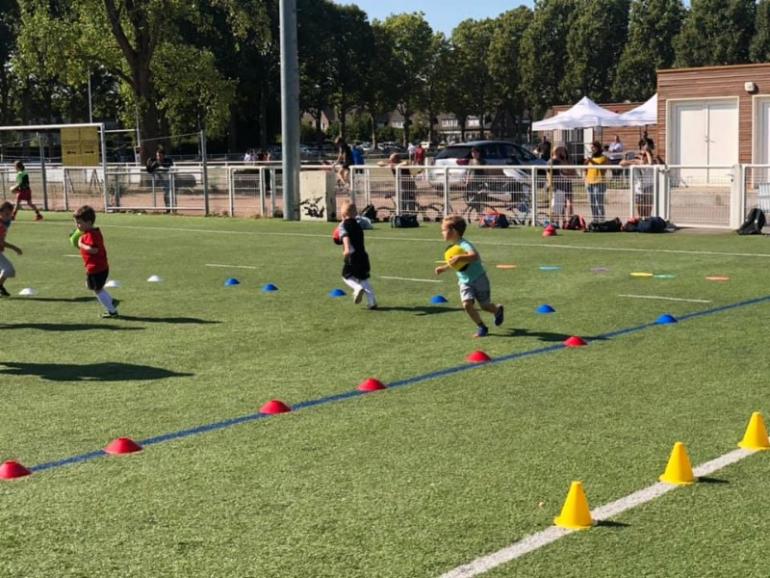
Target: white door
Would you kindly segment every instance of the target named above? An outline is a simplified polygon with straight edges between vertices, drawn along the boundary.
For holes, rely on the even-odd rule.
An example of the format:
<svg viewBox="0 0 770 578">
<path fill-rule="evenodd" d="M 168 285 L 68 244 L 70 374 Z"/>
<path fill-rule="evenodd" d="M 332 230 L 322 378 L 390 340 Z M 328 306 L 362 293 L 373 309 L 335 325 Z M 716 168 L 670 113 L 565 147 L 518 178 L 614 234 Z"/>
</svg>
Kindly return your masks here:
<svg viewBox="0 0 770 578">
<path fill-rule="evenodd" d="M 669 163 L 676 165 L 728 167 L 738 163 L 738 111 L 737 102 L 733 100 L 715 101 L 691 101 L 674 104 L 672 108 L 672 126 L 673 130 Z M 681 170 L 680 178 L 686 182 L 708 182 L 721 183 L 730 177 L 730 171 L 726 169 L 716 169 L 708 170 L 704 169 L 695 169 Z"/>
</svg>

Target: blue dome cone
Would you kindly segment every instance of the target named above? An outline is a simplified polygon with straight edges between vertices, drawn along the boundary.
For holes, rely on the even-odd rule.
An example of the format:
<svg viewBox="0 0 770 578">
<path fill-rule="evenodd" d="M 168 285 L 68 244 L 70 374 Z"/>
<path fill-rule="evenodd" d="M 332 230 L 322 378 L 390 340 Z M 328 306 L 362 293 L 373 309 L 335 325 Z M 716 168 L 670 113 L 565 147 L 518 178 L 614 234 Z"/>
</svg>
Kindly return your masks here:
<svg viewBox="0 0 770 578">
<path fill-rule="evenodd" d="M 233 286 L 238 285 L 241 283 L 235 278 L 229 278 L 224 282 L 225 286 Z"/>
<path fill-rule="evenodd" d="M 271 283 L 267 283 L 269 284 L 264 285 L 262 289 L 263 292 L 273 292 L 278 291 L 278 287 Z"/>
<path fill-rule="evenodd" d="M 547 304 L 544 304 L 538 307 L 537 306 L 536 312 L 540 314 L 547 314 L 554 313 L 555 309 L 551 306 Z"/>
<path fill-rule="evenodd" d="M 431 303 L 434 304 L 443 304 L 448 302 L 448 301 L 444 296 L 440 295 L 436 295 L 431 298 Z"/>
<path fill-rule="evenodd" d="M 657 324 L 670 324 L 677 323 L 678 321 L 675 317 L 669 314 L 663 314 L 654 322 Z"/>
<path fill-rule="evenodd" d="M 346 294 L 342 289 L 336 288 L 332 290 L 331 290 L 328 295 L 333 298 L 336 298 L 345 296 Z"/>
</svg>

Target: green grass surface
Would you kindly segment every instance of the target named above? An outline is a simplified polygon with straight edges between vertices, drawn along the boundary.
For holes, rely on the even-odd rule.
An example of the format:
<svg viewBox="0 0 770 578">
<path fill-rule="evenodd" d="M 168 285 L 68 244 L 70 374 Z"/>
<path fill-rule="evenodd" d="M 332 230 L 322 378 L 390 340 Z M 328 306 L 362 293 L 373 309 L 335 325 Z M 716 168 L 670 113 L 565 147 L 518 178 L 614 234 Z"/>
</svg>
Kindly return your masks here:
<svg viewBox="0 0 770 578">
<path fill-rule="evenodd" d="M 752 412 L 769 410 L 767 323 L 770 301 L 591 343 L 587 348 L 557 350 L 153 446 L 134 456 L 102 458 L 39 472 L 25 479 L 0 482 L 0 576 L 109 576 L 400 577 L 435 576 L 548 527 L 559 512 L 571 480 L 581 479 L 594 508 L 657 482 L 675 441 L 684 441 L 695 465 L 734 450 Z M 495 300 L 506 305 L 506 323 L 481 341 L 470 338 L 475 328 L 459 307 L 454 275 L 440 276 L 437 284 L 384 279 L 380 276 L 428 279 L 445 246 L 436 223 L 413 230 L 394 230 L 381 225 L 366 234 L 380 310 L 372 311 L 326 294 L 341 284 L 341 250 L 330 242 L 331 225 L 155 216 L 99 215 L 114 278 L 119 280 L 120 319 L 100 319 L 100 307 L 83 285 L 83 266 L 66 239 L 73 225 L 66 215 L 51 215 L 34 224 L 24 212 L 8 237 L 25 250 L 8 290 L 35 287 L 37 297 L 0 300 L 2 347 L 0 362 L 0 460 L 17 459 L 29 467 L 97 450 L 119 435 L 138 440 L 254 413 L 270 398 L 293 404 L 347 392 L 368 376 L 392 382 L 463 364 L 466 355 L 479 347 L 493 357 L 544 348 L 575 334 L 588 338 L 654 321 L 663 312 L 677 316 L 768 295 L 769 247 L 765 238 L 691 234 L 656 235 L 566 233 L 544 240 L 538 230 L 468 231 L 487 264 Z M 617 524 L 570 536 L 490 572 L 491 576 L 767 576 L 765 499 L 770 455 L 758 454 L 715 474 L 717 481 L 679 489 L 616 518 Z M 653 295 L 712 301 L 701 303 L 631 299 L 622 294 Z M 633 270 L 676 275 L 673 279 L 632 279 Z M 536 315 L 535 308 L 546 302 L 557 308 L 554 315 Z M 430 296 L 441 293 L 450 300 L 447 306 L 430 305 Z M 707 282 L 705 275 L 730 275 L 727 283 Z M 248 265 L 257 269 L 213 268 L 205 264 Z M 281 289 L 272 295 L 259 291 L 269 281 Z M 238 277 L 241 286 L 223 287 L 227 277 Z M 511 272 L 494 268 L 497 263 L 516 263 Z M 540 265 L 560 265 L 560 271 L 540 272 Z M 145 282 L 156 273 L 164 283 Z"/>
</svg>

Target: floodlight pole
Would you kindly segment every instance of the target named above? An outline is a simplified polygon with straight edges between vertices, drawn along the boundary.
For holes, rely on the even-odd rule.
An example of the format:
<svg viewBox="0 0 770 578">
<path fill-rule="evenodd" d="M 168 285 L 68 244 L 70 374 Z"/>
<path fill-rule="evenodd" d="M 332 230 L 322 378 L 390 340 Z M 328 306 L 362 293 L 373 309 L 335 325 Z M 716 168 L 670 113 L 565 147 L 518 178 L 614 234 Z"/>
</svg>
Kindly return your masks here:
<svg viewBox="0 0 770 578">
<path fill-rule="evenodd" d="M 299 156 L 299 80 L 296 0 L 280 0 L 281 82 L 282 146 L 283 216 L 284 220 L 297 220 L 296 210 L 299 193 L 299 173 L 300 169 Z"/>
</svg>

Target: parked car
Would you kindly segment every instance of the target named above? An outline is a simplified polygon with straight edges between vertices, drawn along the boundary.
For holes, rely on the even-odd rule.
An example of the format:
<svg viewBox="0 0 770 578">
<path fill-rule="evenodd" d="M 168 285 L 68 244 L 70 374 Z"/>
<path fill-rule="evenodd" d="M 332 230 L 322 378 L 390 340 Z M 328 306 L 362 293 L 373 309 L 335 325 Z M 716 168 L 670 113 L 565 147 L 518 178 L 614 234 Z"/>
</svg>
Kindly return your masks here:
<svg viewBox="0 0 770 578">
<path fill-rule="evenodd" d="M 531 184 L 531 172 L 525 169 L 512 168 L 517 165 L 530 166 L 545 166 L 547 163 L 522 146 L 508 141 L 488 140 L 452 144 L 448 145 L 435 156 L 434 167 L 458 167 L 467 166 L 471 158 L 471 149 L 476 148 L 480 149 L 487 166 L 501 166 L 508 167 L 499 171 L 484 170 L 482 174 L 489 176 L 488 185 L 491 190 L 499 190 L 507 192 L 529 192 Z M 451 169 L 449 173 L 449 181 L 450 187 L 456 187 L 463 186 L 466 182 L 468 169 Z M 444 172 L 432 170 L 429 175 L 429 179 L 433 187 L 437 189 L 443 189 L 444 183 Z"/>
</svg>

